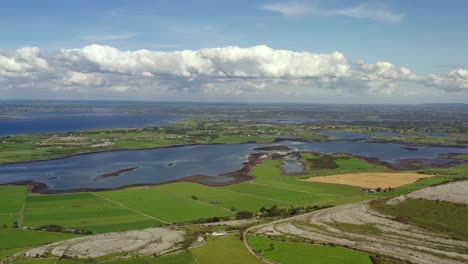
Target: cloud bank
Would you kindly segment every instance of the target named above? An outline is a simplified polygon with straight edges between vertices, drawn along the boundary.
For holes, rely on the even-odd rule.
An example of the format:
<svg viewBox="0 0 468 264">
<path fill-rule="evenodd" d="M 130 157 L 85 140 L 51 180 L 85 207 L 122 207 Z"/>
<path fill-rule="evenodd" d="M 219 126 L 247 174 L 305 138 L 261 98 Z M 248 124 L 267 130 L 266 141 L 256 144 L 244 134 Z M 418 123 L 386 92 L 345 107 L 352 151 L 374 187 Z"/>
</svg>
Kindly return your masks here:
<svg viewBox="0 0 468 264">
<path fill-rule="evenodd" d="M 105 93 L 126 94 L 131 93 L 141 96 L 143 100 L 147 94 L 155 93 L 160 94 L 217 94 L 226 96 L 274 94 L 278 97 L 292 95 L 310 94 L 326 91 L 354 94 L 393 94 L 401 87 L 418 85 L 446 92 L 468 91 L 468 69 L 461 68 L 442 74 L 417 75 L 408 68 L 382 61 L 373 63 L 353 62 L 349 61 L 344 54 L 337 52 L 326 54 L 273 49 L 263 45 L 244 48 L 233 46 L 195 50 L 186 50 L 166 52 L 147 50 L 127 51 L 104 45 L 90 45 L 81 48 L 57 50 L 43 54 L 39 48 L 25 47 L 12 52 L 0 52 L 0 90 L 20 90 L 28 86 L 43 92 L 73 91 L 99 94 L 105 97 Z"/>
<path fill-rule="evenodd" d="M 190 50 L 167 52 L 162 52 L 145 50 L 129 51 L 121 51 L 113 47 L 96 45 L 90 45 L 81 49 L 61 50 L 60 58 L 65 61 L 83 69 L 90 70 L 97 68 L 101 71 L 139 76 L 148 76 L 169 75 L 190 78 L 202 77 L 225 78 L 313 78 L 326 76 L 335 77 L 345 77 L 349 75 L 349 65 L 344 55 L 337 52 L 330 54 L 315 54 L 304 52 L 296 52 L 284 50 L 274 50 L 266 46 L 256 46 L 247 48 L 233 47 L 233 46 L 221 48 L 203 49 L 194 51 Z"/>
</svg>

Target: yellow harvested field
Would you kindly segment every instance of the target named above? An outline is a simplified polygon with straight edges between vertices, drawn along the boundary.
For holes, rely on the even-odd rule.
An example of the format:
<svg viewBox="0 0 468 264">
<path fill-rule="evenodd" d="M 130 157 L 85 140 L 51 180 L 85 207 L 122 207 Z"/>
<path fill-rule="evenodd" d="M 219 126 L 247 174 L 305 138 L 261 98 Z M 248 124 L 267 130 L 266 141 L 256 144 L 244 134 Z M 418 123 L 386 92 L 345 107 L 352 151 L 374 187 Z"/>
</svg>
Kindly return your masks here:
<svg viewBox="0 0 468 264">
<path fill-rule="evenodd" d="M 414 173 L 382 173 L 378 172 L 374 173 L 370 172 L 364 173 L 355 173 L 336 175 L 315 177 L 311 177 L 302 181 L 315 182 L 327 183 L 342 184 L 361 187 L 370 188 L 387 188 L 389 187 L 394 188 L 415 182 L 419 179 L 423 178 L 432 177 L 433 175 L 422 174 Z"/>
</svg>

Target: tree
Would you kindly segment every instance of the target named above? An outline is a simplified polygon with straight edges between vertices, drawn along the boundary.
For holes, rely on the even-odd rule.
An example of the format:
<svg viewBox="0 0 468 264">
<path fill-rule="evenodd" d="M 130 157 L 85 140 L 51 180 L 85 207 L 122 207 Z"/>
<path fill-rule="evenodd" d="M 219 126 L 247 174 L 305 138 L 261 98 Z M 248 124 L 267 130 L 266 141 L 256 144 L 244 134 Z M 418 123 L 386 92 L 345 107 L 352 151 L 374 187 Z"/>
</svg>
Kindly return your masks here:
<svg viewBox="0 0 468 264">
<path fill-rule="evenodd" d="M 270 209 L 267 210 L 267 212 L 266 216 L 269 217 L 281 216 L 283 212 L 282 211 L 277 205 L 273 205 Z"/>
<path fill-rule="evenodd" d="M 247 219 L 252 218 L 253 214 L 252 212 L 248 211 L 240 211 L 236 213 L 236 218 L 237 220 L 242 219 Z"/>
</svg>

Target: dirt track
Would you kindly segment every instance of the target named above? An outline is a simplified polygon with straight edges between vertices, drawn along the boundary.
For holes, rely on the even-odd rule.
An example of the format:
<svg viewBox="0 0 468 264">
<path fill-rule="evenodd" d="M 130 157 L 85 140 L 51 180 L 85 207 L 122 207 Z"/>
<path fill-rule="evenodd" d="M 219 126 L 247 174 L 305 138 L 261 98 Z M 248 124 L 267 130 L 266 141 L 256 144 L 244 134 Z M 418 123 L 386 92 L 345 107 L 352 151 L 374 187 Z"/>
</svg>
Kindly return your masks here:
<svg viewBox="0 0 468 264">
<path fill-rule="evenodd" d="M 468 254 L 462 254 L 468 250 L 468 243 L 437 235 L 422 229 L 391 220 L 388 216 L 383 215 L 370 209 L 367 201 L 358 203 L 331 208 L 296 218 L 290 221 L 266 225 L 255 232 L 259 234 L 278 235 L 291 235 L 309 239 L 319 243 L 329 243 L 374 253 L 390 256 L 417 263 L 460 264 L 468 262 Z M 355 232 L 348 230 L 338 229 L 336 223 L 341 223 L 355 225 L 360 225 L 365 228 L 369 227 L 370 232 Z M 379 230 L 372 231 L 371 225 Z"/>
</svg>

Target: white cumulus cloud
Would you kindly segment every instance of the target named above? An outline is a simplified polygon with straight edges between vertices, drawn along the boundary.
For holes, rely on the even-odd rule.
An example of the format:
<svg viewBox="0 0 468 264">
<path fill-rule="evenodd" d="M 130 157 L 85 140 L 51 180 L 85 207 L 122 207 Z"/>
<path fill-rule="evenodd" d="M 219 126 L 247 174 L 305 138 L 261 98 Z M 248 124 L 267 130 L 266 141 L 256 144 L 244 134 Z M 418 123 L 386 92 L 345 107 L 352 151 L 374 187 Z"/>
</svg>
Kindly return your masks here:
<svg viewBox="0 0 468 264">
<path fill-rule="evenodd" d="M 408 68 L 385 61 L 379 61 L 374 63 L 358 62 L 350 62 L 343 53 L 336 52 L 325 54 L 274 49 L 264 45 L 243 48 L 235 46 L 194 50 L 169 51 L 137 50 L 121 50 L 114 47 L 102 45 L 91 45 L 80 48 L 59 50 L 42 55 L 38 48 L 24 48 L 8 53 L 0 53 L 0 90 L 31 89 L 44 92 L 48 91 L 67 92 L 99 93 L 104 96 L 110 92 L 117 94 L 129 94 L 143 98 L 149 94 L 169 94 L 175 97 L 178 93 L 191 94 L 202 96 L 214 95 L 233 96 L 253 96 L 294 94 L 295 95 L 321 93 L 376 94 L 382 95 L 400 93 L 410 93 L 407 87 L 418 86 L 418 89 L 430 88 L 438 92 L 453 92 L 468 91 L 468 69 L 461 68 L 445 73 L 418 75 Z"/>
<path fill-rule="evenodd" d="M 93 86 L 98 86 L 102 84 L 104 80 L 103 77 L 90 73 L 85 73 L 73 71 L 72 71 L 67 74 L 67 76 L 63 78 L 63 83 L 67 85 L 72 85 Z"/>
<path fill-rule="evenodd" d="M 434 86 L 447 91 L 457 91 L 467 89 L 468 91 L 468 69 L 459 68 L 451 71 L 446 74 L 442 75 L 432 74 L 429 75 L 424 78 L 424 83 L 428 86 Z"/>
<path fill-rule="evenodd" d="M 41 57 L 39 48 L 33 47 L 25 47 L 17 50 L 12 56 L 2 55 L 0 53 L 0 77 L 31 77 L 31 73 L 40 72 L 48 69 L 48 62 Z"/>
<path fill-rule="evenodd" d="M 374 64 L 362 64 L 360 69 L 362 78 L 368 80 L 413 80 L 417 78 L 415 74 L 409 69 L 405 67 L 398 67 L 392 63 L 388 62 L 379 61 Z"/>
<path fill-rule="evenodd" d="M 144 50 L 128 51 L 121 51 L 110 46 L 90 45 L 81 49 L 61 50 L 61 59 L 81 67 L 97 68 L 101 71 L 141 76 L 160 75 L 170 75 L 189 78 L 200 76 L 219 78 L 225 77 L 238 78 L 312 78 L 324 76 L 339 77 L 345 77 L 349 75 L 350 66 L 344 55 L 337 52 L 330 54 L 316 54 L 305 52 L 296 52 L 285 50 L 275 50 L 266 46 L 256 46 L 247 48 L 231 47 L 164 52 Z"/>
<path fill-rule="evenodd" d="M 114 85 L 109 88 L 109 91 L 121 93 L 127 92 L 129 90 L 129 86 L 123 85 Z"/>
</svg>

